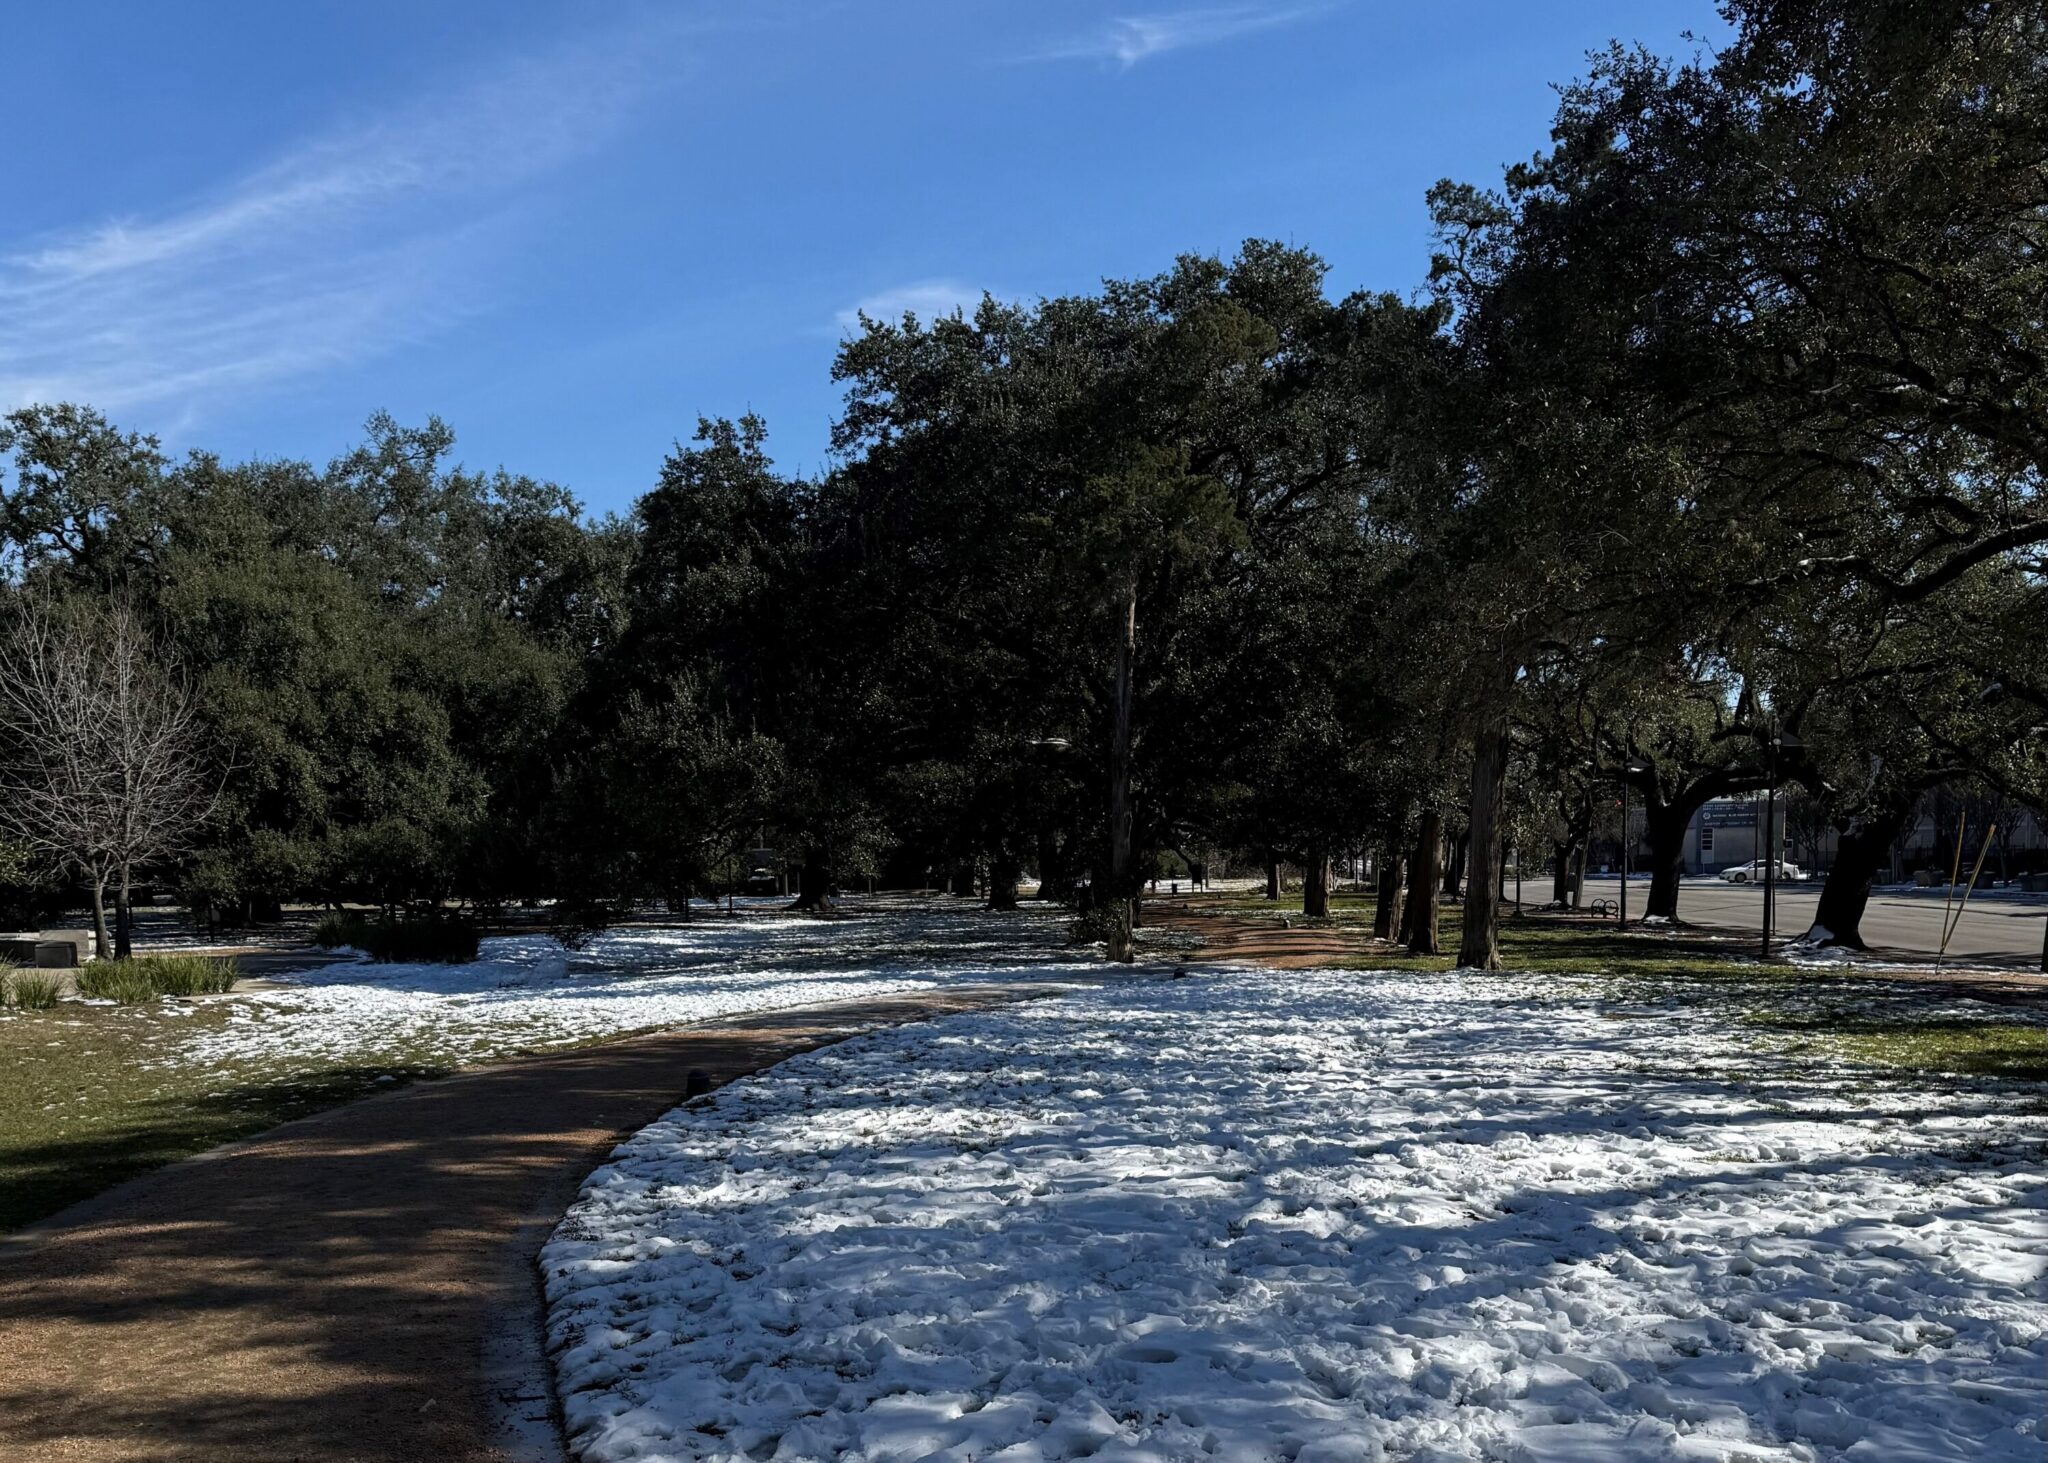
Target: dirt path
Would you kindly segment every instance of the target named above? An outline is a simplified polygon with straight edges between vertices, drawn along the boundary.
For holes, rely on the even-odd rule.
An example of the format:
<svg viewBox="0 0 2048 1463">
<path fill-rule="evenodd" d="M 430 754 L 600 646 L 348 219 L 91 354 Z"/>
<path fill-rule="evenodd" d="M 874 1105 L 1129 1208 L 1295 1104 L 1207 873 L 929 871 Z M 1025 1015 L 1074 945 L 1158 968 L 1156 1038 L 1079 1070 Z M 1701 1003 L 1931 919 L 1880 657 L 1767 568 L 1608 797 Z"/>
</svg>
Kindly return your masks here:
<svg viewBox="0 0 2048 1463">
<path fill-rule="evenodd" d="M 1302 923 L 1282 924 L 1282 918 L 1299 919 L 1294 916 L 1236 916 L 1182 903 L 1146 900 L 1143 918 L 1149 927 L 1185 930 L 1203 936 L 1204 943 L 1197 958 L 1282 968 L 1319 967 L 1339 958 L 1360 957 L 1371 951 L 1388 949 L 1362 931 L 1328 924 L 1310 927 Z"/>
<path fill-rule="evenodd" d="M 125 1184 L 0 1244 L 0 1460 L 149 1460 L 153 1463 L 326 1463 L 330 1460 L 429 1463 L 546 1458 L 553 1454 L 534 1254 L 582 1182 L 615 1142 L 677 1103 L 694 1068 L 719 1083 L 860 1030 L 1032 997 L 1049 987 L 976 987 L 766 1015 L 522 1060 L 344 1106 Z"/>
</svg>

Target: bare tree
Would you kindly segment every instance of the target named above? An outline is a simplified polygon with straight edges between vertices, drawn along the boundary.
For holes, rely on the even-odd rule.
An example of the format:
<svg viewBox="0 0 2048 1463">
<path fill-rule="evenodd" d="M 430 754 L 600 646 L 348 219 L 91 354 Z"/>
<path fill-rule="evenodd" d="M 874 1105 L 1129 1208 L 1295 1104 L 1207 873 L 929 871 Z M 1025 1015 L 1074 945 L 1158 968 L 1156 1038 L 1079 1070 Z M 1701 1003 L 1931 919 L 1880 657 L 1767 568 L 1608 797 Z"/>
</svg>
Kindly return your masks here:
<svg viewBox="0 0 2048 1463">
<path fill-rule="evenodd" d="M 172 656 L 155 644 L 129 607 L 117 602 L 52 603 L 29 595 L 21 600 L 0 648 L 0 825 L 18 842 L 60 868 L 78 871 L 92 889 L 96 953 L 126 956 L 132 949 L 132 886 L 137 869 L 183 850 L 213 810 L 220 785 L 211 770 L 206 735 L 191 689 Z M 106 907 L 110 891 L 115 899 L 116 930 L 110 943 Z"/>
</svg>

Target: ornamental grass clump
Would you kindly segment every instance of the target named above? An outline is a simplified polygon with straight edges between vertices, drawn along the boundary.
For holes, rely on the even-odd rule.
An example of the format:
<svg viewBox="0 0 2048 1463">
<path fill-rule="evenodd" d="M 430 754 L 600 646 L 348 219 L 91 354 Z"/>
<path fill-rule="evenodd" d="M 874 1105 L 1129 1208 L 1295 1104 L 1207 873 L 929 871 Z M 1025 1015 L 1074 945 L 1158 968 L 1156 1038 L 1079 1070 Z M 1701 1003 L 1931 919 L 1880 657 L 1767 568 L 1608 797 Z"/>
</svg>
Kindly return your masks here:
<svg viewBox="0 0 2048 1463">
<path fill-rule="evenodd" d="M 0 978 L 0 1007 L 9 1006 L 22 1010 L 43 1010 L 56 1006 L 61 994 L 61 982 L 54 976 L 28 971 L 17 971 Z"/>
<path fill-rule="evenodd" d="M 182 997 L 227 993 L 232 987 L 237 976 L 231 961 L 221 957 L 198 955 L 145 956 L 136 961 L 159 994 Z"/>
<path fill-rule="evenodd" d="M 120 1004 L 140 1004 L 157 999 L 160 994 L 146 972 L 138 968 L 141 962 L 131 959 L 114 959 L 89 963 L 79 969 L 76 980 L 79 995 L 89 999 L 110 1000 Z"/>
<path fill-rule="evenodd" d="M 121 958 L 93 962 L 81 968 L 76 979 L 79 993 L 87 998 L 112 1000 L 122 1004 L 140 1004 L 164 996 L 183 997 L 224 993 L 231 989 L 236 978 L 232 962 L 218 957 L 183 954 Z"/>
</svg>

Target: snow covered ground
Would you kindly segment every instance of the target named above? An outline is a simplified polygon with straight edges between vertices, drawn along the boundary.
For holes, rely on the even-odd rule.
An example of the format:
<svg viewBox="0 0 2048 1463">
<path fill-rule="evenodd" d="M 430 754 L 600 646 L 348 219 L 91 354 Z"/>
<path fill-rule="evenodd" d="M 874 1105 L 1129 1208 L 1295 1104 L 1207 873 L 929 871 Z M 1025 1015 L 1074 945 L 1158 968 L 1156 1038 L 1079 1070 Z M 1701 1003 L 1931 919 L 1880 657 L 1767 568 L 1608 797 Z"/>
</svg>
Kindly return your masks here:
<svg viewBox="0 0 2048 1463">
<path fill-rule="evenodd" d="M 1236 971 L 1106 986 L 1014 1008 L 880 1033 L 782 1064 L 650 1125 L 595 1173 L 543 1254 L 557 1379 L 581 1459 L 1226 1460 L 1578 1463 L 1676 1459 L 1766 1463 L 2037 1463 L 2048 1454 L 2048 1195 L 2039 1091 L 1954 1083 L 1908 1088 L 1837 1068 L 1794 1069 L 1752 1046 L 1725 1007 L 1657 998 L 1626 1006 L 1552 978 Z"/>
<path fill-rule="evenodd" d="M 1099 963 L 1054 964 L 1063 924 L 1056 912 L 992 916 L 964 904 L 882 899 L 832 921 L 770 915 L 734 920 L 701 918 L 688 926 L 618 929 L 576 952 L 541 934 L 488 938 L 478 961 L 465 965 L 342 963 L 285 977 L 284 989 L 236 994 L 228 1022 L 180 1047 L 177 1062 L 348 1060 L 406 1054 L 437 1063 L 460 1064 L 524 1049 L 749 1012 L 875 997 L 944 983 L 1081 978 L 1100 973 Z"/>
</svg>

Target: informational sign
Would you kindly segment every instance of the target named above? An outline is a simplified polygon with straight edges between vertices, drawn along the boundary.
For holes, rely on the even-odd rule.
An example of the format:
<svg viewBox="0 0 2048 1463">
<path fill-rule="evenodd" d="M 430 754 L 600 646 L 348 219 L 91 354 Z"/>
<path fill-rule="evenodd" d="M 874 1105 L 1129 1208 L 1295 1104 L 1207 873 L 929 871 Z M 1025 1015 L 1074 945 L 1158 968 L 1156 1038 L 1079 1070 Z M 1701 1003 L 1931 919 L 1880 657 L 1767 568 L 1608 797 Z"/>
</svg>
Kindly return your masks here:
<svg viewBox="0 0 2048 1463">
<path fill-rule="evenodd" d="M 1765 815 L 1765 804 L 1761 801 L 1720 799 L 1705 803 L 1698 816 L 1698 826 L 1709 828 L 1749 828 L 1761 826 Z"/>
</svg>

